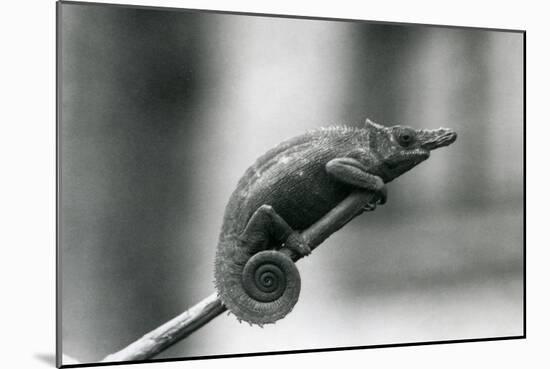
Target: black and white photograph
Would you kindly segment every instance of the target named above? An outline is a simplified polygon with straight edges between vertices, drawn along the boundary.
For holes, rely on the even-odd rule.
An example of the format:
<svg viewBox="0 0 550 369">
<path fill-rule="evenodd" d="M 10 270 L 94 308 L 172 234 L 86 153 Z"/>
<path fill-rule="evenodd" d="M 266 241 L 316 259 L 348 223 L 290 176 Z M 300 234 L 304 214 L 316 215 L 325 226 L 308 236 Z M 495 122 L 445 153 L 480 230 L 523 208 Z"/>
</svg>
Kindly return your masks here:
<svg viewBox="0 0 550 369">
<path fill-rule="evenodd" d="M 57 366 L 193 359 L 525 338 L 525 30 L 198 10 L 60 1 L 57 6 Z"/>
</svg>

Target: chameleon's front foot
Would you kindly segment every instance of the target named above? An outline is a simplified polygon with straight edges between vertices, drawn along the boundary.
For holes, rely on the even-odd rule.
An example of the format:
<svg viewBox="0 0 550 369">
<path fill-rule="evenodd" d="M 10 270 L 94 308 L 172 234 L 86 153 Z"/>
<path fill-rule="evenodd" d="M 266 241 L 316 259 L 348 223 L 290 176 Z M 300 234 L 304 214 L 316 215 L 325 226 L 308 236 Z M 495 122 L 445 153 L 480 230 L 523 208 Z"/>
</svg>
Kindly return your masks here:
<svg viewBox="0 0 550 369">
<path fill-rule="evenodd" d="M 386 203 L 387 201 L 387 189 L 384 185 L 381 189 L 375 192 L 376 196 L 374 197 L 374 201 L 368 203 L 363 207 L 363 211 L 367 212 L 376 210 L 377 205 L 382 205 Z"/>
<path fill-rule="evenodd" d="M 372 211 L 376 209 L 377 205 L 381 205 L 385 203 L 387 199 L 387 192 L 384 181 L 380 176 L 370 173 L 365 165 L 355 158 L 347 157 L 331 159 L 326 165 L 325 168 L 330 177 L 337 181 L 362 190 L 374 192 L 375 194 L 374 201 L 367 204 L 363 207 L 363 211 Z"/>
</svg>

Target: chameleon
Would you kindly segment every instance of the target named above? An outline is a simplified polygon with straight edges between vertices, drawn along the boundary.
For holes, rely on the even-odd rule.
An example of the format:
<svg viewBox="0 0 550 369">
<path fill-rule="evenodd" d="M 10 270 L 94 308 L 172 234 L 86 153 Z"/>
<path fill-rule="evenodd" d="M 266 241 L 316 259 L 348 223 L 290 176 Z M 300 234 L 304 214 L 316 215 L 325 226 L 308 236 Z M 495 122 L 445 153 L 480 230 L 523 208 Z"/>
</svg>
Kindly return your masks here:
<svg viewBox="0 0 550 369">
<path fill-rule="evenodd" d="M 245 172 L 239 181 L 226 206 L 216 251 L 214 279 L 217 294 L 223 304 L 240 321 L 262 326 L 282 319 L 292 310 L 299 298 L 301 283 L 300 275 L 292 259 L 280 250 L 285 247 L 302 256 L 310 254 L 311 250 L 299 234 L 319 220 L 353 191 L 370 191 L 375 194 L 371 203 L 365 204 L 364 211 L 371 211 L 387 201 L 386 184 L 429 158 L 431 150 L 449 145 L 456 140 L 457 134 L 452 129 L 444 128 L 430 130 L 398 125 L 385 126 L 367 119 L 362 127 L 336 126 L 316 129 L 284 141 L 258 158 Z"/>
</svg>

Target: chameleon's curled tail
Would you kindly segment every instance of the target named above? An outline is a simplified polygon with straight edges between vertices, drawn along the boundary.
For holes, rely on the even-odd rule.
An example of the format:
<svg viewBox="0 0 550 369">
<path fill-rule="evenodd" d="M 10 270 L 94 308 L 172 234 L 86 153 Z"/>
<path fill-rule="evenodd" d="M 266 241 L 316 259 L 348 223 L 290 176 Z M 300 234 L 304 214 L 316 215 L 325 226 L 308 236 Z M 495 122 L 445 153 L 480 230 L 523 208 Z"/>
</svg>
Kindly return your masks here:
<svg viewBox="0 0 550 369">
<path fill-rule="evenodd" d="M 239 320 L 243 320 L 253 324 L 261 325 L 275 322 L 284 317 L 290 312 L 296 303 L 300 293 L 301 281 L 299 273 L 293 261 L 284 253 L 273 250 L 261 251 L 251 256 L 242 250 L 230 247 L 219 249 L 216 260 L 215 282 L 219 297 L 223 303 Z M 226 253 L 231 251 L 232 257 L 227 257 Z"/>
</svg>

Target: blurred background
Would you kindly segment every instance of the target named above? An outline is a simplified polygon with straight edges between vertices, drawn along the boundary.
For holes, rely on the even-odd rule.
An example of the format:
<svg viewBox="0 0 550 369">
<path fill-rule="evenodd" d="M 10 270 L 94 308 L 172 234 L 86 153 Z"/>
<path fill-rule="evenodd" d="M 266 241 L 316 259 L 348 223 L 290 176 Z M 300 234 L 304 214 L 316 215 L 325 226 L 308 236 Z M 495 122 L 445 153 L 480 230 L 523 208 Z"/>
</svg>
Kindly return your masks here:
<svg viewBox="0 0 550 369">
<path fill-rule="evenodd" d="M 60 143 L 60 272 L 62 353 L 90 363 L 120 349 L 212 293 L 215 249 L 225 205 L 243 171 L 262 153 L 287 138 L 313 128 L 338 124 L 361 126 L 366 117 L 385 125 L 404 124 L 419 128 L 449 127 L 458 131 L 458 140 L 450 147 L 436 151 L 428 161 L 388 185 L 389 203 L 354 220 L 298 264 L 302 277 L 302 294 L 293 312 L 277 324 L 260 328 L 238 323 L 234 316 L 223 315 L 159 356 L 163 358 L 523 335 L 523 34 L 510 32 L 188 12 L 85 4 L 62 4 L 60 16 Z"/>
</svg>

